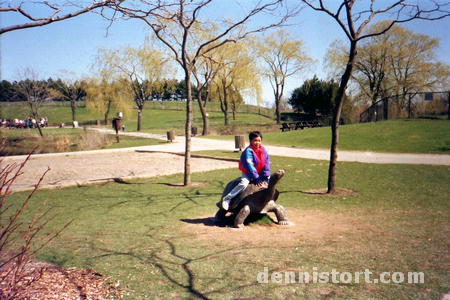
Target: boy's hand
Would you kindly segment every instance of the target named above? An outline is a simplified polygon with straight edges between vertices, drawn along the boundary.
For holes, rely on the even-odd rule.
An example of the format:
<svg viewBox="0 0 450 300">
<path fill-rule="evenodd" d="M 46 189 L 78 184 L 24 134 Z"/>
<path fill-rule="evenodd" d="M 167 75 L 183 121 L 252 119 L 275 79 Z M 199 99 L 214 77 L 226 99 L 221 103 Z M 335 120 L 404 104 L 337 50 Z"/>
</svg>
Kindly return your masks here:
<svg viewBox="0 0 450 300">
<path fill-rule="evenodd" d="M 261 182 L 257 184 L 258 187 L 262 187 L 267 188 L 268 187 L 268 183 L 264 181 Z"/>
</svg>

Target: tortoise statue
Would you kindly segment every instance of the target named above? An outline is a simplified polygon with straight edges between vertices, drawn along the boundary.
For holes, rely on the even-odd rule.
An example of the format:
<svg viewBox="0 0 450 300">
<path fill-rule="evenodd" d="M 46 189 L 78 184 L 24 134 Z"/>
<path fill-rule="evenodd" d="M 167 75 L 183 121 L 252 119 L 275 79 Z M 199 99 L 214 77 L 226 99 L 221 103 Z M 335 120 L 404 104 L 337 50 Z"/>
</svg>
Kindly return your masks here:
<svg viewBox="0 0 450 300">
<path fill-rule="evenodd" d="M 252 213 L 259 214 L 266 214 L 269 212 L 274 212 L 279 225 L 288 225 L 289 223 L 284 209 L 282 206 L 275 203 L 279 195 L 276 185 L 280 179 L 284 176 L 285 172 L 284 170 L 280 170 L 271 174 L 267 188 L 261 188 L 254 184 L 249 184 L 247 188 L 234 198 L 232 199 L 228 210 L 223 209 L 221 200 L 216 204 L 219 208 L 219 209 L 215 216 L 215 222 L 223 221 L 227 212 L 235 214 L 234 226 L 238 228 L 243 228 L 245 219 Z M 240 178 L 236 178 L 228 183 L 223 192 L 221 199 L 226 195 L 240 182 Z"/>
</svg>

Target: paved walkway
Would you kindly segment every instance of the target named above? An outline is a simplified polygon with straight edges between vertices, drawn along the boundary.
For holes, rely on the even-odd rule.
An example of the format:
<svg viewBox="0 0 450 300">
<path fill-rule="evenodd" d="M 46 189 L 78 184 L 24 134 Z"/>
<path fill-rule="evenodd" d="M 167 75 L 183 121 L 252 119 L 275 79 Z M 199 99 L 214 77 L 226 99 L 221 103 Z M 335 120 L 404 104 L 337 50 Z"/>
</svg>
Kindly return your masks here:
<svg viewBox="0 0 450 300">
<path fill-rule="evenodd" d="M 387 164 L 416 164 L 439 165 L 450 165 L 450 155 L 434 154 L 406 154 L 384 153 L 357 151 L 338 151 L 338 161 Z M 310 149 L 287 147 L 272 146 L 264 145 L 271 156 L 295 157 L 322 160 L 329 160 L 330 156 L 330 151 L 325 149 Z M 215 140 L 206 138 L 192 137 L 191 144 L 191 151 L 218 150 L 235 150 L 235 145 L 234 141 Z M 137 150 L 159 151 L 170 153 L 184 153 L 185 149 L 185 140 L 184 136 L 177 136 L 173 142 L 162 145 L 138 147 L 132 149 Z M 155 139 L 168 140 L 165 135 L 131 132 L 121 132 L 120 135 L 125 135 L 146 137 Z M 100 129 L 100 131 L 112 133 L 112 130 L 106 129 Z"/>
<path fill-rule="evenodd" d="M 173 142 L 158 145 L 115 149 L 33 155 L 24 168 L 23 173 L 14 184 L 11 191 L 19 191 L 33 189 L 39 178 L 49 167 L 51 168 L 40 185 L 40 188 L 56 188 L 112 181 L 117 181 L 183 173 L 184 165 L 185 137 L 177 136 Z M 402 154 L 344 151 L 338 151 L 338 161 L 346 161 L 367 163 L 400 164 L 450 165 L 450 155 Z M 268 152 L 273 156 L 296 157 L 329 161 L 329 150 L 317 149 L 303 149 L 288 147 L 266 146 Z M 192 137 L 191 146 L 191 151 L 216 150 L 236 151 L 234 141 L 229 141 Z M 210 160 L 212 159 L 193 157 L 191 161 L 191 173 L 202 172 L 218 169 L 236 168 L 236 161 Z M 156 139 L 167 140 L 166 135 L 130 132 L 121 132 L 121 135 L 139 136 Z M 23 162 L 26 156 L 5 157 L 0 167 L 5 165 Z M 110 129 L 95 129 L 109 133 L 114 133 Z"/>
</svg>

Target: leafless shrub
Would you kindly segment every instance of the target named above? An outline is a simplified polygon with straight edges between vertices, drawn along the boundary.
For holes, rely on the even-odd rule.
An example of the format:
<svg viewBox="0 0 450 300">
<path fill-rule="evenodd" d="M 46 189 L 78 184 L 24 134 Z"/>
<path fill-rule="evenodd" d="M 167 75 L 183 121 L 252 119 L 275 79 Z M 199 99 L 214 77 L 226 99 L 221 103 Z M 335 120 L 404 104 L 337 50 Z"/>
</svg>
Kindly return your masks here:
<svg viewBox="0 0 450 300">
<path fill-rule="evenodd" d="M 0 156 L 9 155 L 26 155 L 33 151 L 36 153 L 47 153 L 75 151 L 83 151 L 87 150 L 100 149 L 107 145 L 112 143 L 114 139 L 104 133 L 89 130 L 87 131 L 81 131 L 76 134 L 58 135 L 51 135 L 49 134 L 43 137 L 40 137 L 28 132 L 24 132 L 21 136 L 10 140 L 4 148 L 0 148 Z"/>
<path fill-rule="evenodd" d="M 71 142 L 67 136 L 63 136 L 58 138 L 57 138 L 54 143 L 55 148 L 57 149 L 57 152 L 65 152 L 69 150 L 69 146 Z"/>
<path fill-rule="evenodd" d="M 27 273 L 26 267 L 31 258 L 39 251 L 60 234 L 71 222 L 68 223 L 62 228 L 55 233 L 41 236 L 40 233 L 46 225 L 58 215 L 51 212 L 53 207 L 46 208 L 46 201 L 43 202 L 30 220 L 21 220 L 20 216 L 25 215 L 30 201 L 46 174 L 50 171 L 50 166 L 40 178 L 34 189 L 22 203 L 16 209 L 13 204 L 7 201 L 7 197 L 11 194 L 10 189 L 17 178 L 23 174 L 23 169 L 33 153 L 32 151 L 22 163 L 15 163 L 3 165 L 4 157 L 0 158 L 0 251 L 0 283 L 0 298 L 11 299 L 17 294 L 19 286 L 23 287 L 22 283 L 30 280 L 25 278 Z M 2 140 L 0 148 L 5 148 L 6 142 Z"/>
<path fill-rule="evenodd" d="M 96 131 L 89 130 L 84 132 L 83 133 L 80 137 L 78 143 L 78 150 L 84 151 L 85 150 L 100 149 L 104 146 L 109 143 L 107 134 Z"/>
</svg>

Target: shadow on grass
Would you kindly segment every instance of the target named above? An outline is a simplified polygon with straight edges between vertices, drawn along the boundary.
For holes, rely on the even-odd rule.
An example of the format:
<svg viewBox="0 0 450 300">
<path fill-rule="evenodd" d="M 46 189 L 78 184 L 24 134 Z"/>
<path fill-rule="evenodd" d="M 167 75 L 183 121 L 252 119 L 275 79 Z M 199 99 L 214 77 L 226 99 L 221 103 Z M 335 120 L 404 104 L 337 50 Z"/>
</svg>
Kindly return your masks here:
<svg viewBox="0 0 450 300">
<path fill-rule="evenodd" d="M 437 148 L 435 149 L 439 152 L 443 152 L 442 153 L 446 154 L 450 153 L 450 146 L 446 146 Z"/>
<path fill-rule="evenodd" d="M 196 218 L 192 219 L 181 219 L 181 221 L 186 223 L 193 224 L 203 224 L 204 226 L 217 227 L 226 227 L 233 226 L 234 219 L 235 218 L 231 216 L 227 216 L 224 221 L 215 221 L 215 217 Z"/>
<path fill-rule="evenodd" d="M 130 185 L 134 183 L 124 181 L 122 178 L 113 178 L 113 180 L 115 183 L 124 184 Z"/>
<path fill-rule="evenodd" d="M 215 217 L 210 217 L 190 219 L 181 219 L 181 221 L 186 223 L 193 224 L 203 224 L 204 226 L 217 227 L 234 227 L 235 215 L 227 215 L 224 220 L 218 221 L 215 220 Z M 250 214 L 245 221 L 243 225 L 248 225 L 253 223 L 258 224 L 264 225 L 269 224 L 276 224 L 273 220 L 265 214 Z"/>
<path fill-rule="evenodd" d="M 148 232 L 147 237 L 155 242 L 149 253 L 139 252 L 138 248 L 133 248 L 125 252 L 102 248 L 92 245 L 93 249 L 103 252 L 104 254 L 95 257 L 92 259 L 100 259 L 108 257 L 117 257 L 124 256 L 139 260 L 143 264 L 152 266 L 157 268 L 166 279 L 172 284 L 184 290 L 196 299 L 211 299 L 230 291 L 229 290 L 228 278 L 223 274 L 214 274 L 200 275 L 201 271 L 196 270 L 199 264 L 203 264 L 211 259 L 215 259 L 219 256 L 226 256 L 236 251 L 236 248 L 228 248 L 221 250 L 216 250 L 203 255 L 183 254 L 179 253 L 184 251 L 182 246 L 177 244 L 174 240 L 180 238 L 186 238 L 182 236 L 166 238 L 157 237 Z M 233 290 L 238 291 L 253 286 L 255 283 L 247 283 L 243 284 L 233 284 Z M 224 282 L 216 288 L 210 288 L 215 285 L 219 282 Z M 207 291 L 202 291 L 202 287 L 196 287 L 201 283 Z M 146 296 L 152 296 L 152 291 L 150 290 Z M 176 293 L 171 287 L 170 289 L 171 293 Z"/>
</svg>

